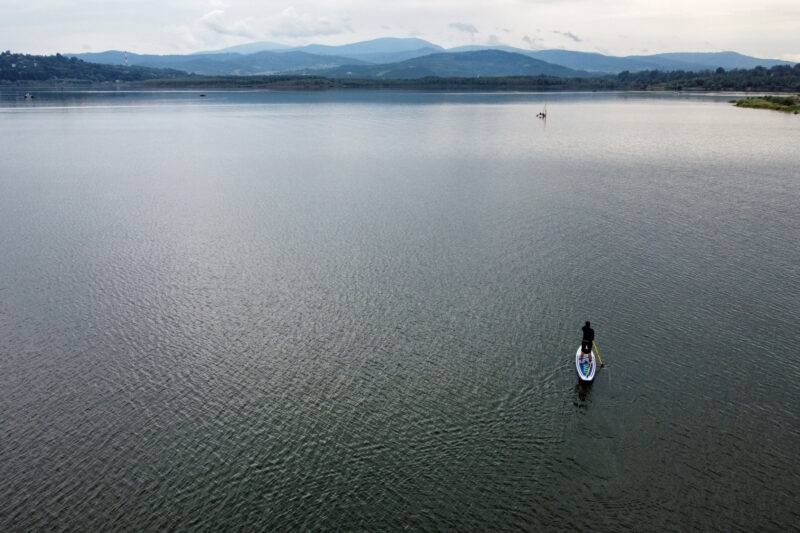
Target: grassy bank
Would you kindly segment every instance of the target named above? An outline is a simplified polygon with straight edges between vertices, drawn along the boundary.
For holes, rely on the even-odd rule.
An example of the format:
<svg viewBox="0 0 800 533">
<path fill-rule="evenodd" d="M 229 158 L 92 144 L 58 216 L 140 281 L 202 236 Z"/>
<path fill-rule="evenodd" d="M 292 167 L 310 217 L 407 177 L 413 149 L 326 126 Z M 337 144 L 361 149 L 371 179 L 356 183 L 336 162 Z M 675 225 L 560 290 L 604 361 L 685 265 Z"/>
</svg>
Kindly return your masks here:
<svg viewBox="0 0 800 533">
<path fill-rule="evenodd" d="M 800 95 L 795 96 L 768 96 L 750 97 L 736 101 L 735 105 L 739 107 L 776 110 L 796 114 L 800 114 Z"/>
</svg>

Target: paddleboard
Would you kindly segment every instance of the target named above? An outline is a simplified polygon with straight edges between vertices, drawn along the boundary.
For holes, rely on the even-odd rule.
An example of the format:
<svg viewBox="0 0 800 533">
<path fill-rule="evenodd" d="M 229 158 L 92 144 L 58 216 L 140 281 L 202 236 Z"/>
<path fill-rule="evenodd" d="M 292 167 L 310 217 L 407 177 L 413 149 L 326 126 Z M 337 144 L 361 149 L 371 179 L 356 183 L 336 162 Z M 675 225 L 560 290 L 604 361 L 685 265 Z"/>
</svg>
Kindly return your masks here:
<svg viewBox="0 0 800 533">
<path fill-rule="evenodd" d="M 589 382 L 594 380 L 598 360 L 597 356 L 592 349 L 591 356 L 591 364 L 590 361 L 589 354 L 584 355 L 583 364 L 581 364 L 581 348 L 579 345 L 576 355 L 576 367 L 580 381 Z"/>
</svg>

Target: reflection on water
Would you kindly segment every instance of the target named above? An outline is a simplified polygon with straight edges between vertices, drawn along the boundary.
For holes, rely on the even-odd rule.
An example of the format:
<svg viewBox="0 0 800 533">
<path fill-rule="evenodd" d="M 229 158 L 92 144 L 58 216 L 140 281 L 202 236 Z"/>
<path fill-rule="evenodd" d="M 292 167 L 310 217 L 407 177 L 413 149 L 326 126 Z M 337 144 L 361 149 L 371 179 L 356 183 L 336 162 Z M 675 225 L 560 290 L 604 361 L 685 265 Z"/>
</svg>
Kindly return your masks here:
<svg viewBox="0 0 800 533">
<path fill-rule="evenodd" d="M 587 401 L 593 382 L 578 381 L 574 388 L 575 392 L 576 400 L 574 403 L 575 406 L 584 409 L 588 408 L 589 402 Z"/>
</svg>

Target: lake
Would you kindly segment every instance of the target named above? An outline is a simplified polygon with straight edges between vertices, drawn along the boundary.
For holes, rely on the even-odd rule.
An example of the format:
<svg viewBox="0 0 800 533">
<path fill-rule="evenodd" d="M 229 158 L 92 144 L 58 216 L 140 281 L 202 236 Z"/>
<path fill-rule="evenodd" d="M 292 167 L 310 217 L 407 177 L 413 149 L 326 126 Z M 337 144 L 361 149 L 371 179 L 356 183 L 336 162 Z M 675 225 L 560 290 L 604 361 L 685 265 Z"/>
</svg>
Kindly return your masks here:
<svg viewBox="0 0 800 533">
<path fill-rule="evenodd" d="M 0 509 L 0 530 L 371 530 L 595 530 L 788 530 L 800 524 L 800 326 L 800 117 L 734 107 L 730 95 L 455 93 L 337 91 L 316 93 L 212 92 L 34 91 L 36 99 L 24 100 L 25 91 L 5 88 L 0 93 Z M 573 359 L 585 320 L 591 320 L 604 366 L 590 387 L 579 387 Z"/>
</svg>

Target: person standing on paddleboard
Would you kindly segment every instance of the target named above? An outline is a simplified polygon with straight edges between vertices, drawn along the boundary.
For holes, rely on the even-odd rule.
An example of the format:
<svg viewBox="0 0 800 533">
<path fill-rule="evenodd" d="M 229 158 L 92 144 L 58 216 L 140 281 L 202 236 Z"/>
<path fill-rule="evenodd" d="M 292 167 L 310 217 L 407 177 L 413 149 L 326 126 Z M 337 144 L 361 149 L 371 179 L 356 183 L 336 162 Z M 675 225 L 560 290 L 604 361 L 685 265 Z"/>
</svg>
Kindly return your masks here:
<svg viewBox="0 0 800 533">
<path fill-rule="evenodd" d="M 591 327 L 589 321 L 586 321 L 585 325 L 582 327 L 583 335 L 581 346 L 581 358 L 580 362 L 583 363 L 584 354 L 588 353 L 589 357 L 589 362 L 591 365 L 592 359 L 592 344 L 594 340 L 594 331 Z"/>
</svg>

